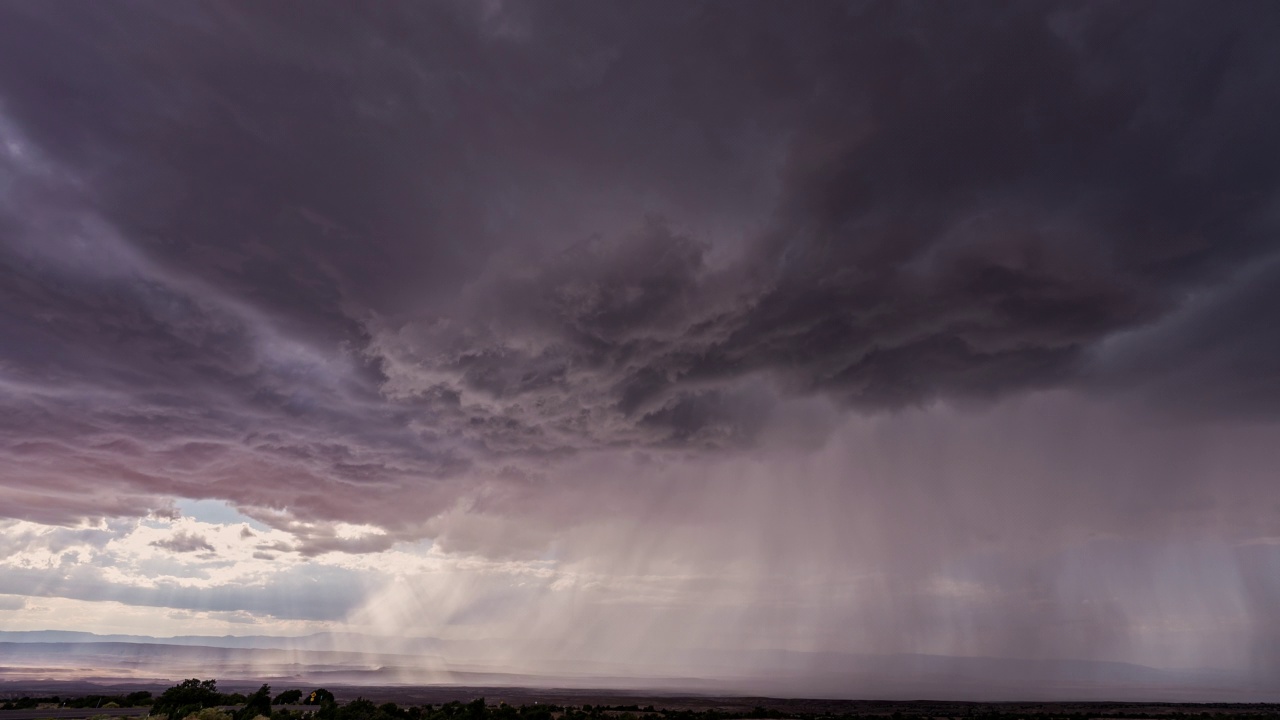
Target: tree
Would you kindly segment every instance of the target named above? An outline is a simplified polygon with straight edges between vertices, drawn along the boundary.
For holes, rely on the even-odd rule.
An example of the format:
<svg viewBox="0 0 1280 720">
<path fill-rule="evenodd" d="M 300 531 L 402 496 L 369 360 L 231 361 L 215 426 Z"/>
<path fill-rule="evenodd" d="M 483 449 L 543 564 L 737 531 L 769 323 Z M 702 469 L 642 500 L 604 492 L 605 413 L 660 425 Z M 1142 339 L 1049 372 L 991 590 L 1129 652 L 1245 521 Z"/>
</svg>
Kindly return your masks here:
<svg viewBox="0 0 1280 720">
<path fill-rule="evenodd" d="M 248 696 L 245 700 L 245 705 L 235 715 L 235 720 L 251 720 L 259 715 L 271 716 L 271 698 L 269 685 L 263 684 L 259 690 Z"/>
<path fill-rule="evenodd" d="M 155 700 L 151 714 L 167 714 L 170 720 L 178 720 L 201 709 L 213 707 L 220 703 L 221 697 L 216 688 L 216 680 L 211 679 L 204 681 L 192 678 L 166 690 Z"/>
<path fill-rule="evenodd" d="M 375 720 L 378 713 L 378 708 L 372 701 L 359 697 L 357 699 L 349 702 L 339 711 L 338 715 L 341 720 Z"/>
<path fill-rule="evenodd" d="M 272 700 L 272 705 L 283 705 L 298 704 L 302 698 L 302 690 L 293 689 L 281 693 Z"/>
</svg>

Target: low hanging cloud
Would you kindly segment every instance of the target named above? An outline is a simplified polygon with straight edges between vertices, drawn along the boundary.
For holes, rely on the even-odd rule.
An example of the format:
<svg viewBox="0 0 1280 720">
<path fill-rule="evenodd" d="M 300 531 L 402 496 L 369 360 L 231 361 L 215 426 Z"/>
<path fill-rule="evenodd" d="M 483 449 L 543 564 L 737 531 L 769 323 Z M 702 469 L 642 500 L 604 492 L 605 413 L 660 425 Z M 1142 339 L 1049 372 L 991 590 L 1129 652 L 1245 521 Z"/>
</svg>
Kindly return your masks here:
<svg viewBox="0 0 1280 720">
<path fill-rule="evenodd" d="M 241 537 L 242 524 L 213 524 L 184 518 L 166 521 L 119 519 L 102 528 L 78 531 L 24 521 L 8 521 L 0 530 L 7 553 L 0 567 L 6 589 L 17 595 L 94 602 L 112 602 L 141 607 L 162 607 L 202 613 L 249 613 L 264 622 L 292 621 L 329 622 L 340 620 L 364 602 L 368 593 L 382 582 L 373 566 L 306 560 L 295 554 L 262 562 L 256 549 L 263 537 Z M 276 543 L 289 536 L 278 530 L 265 533 Z"/>
<path fill-rule="evenodd" d="M 170 537 L 160 540 L 153 541 L 151 545 L 177 553 L 204 552 L 214 553 L 216 549 L 201 535 L 179 531 L 175 533 Z"/>
</svg>

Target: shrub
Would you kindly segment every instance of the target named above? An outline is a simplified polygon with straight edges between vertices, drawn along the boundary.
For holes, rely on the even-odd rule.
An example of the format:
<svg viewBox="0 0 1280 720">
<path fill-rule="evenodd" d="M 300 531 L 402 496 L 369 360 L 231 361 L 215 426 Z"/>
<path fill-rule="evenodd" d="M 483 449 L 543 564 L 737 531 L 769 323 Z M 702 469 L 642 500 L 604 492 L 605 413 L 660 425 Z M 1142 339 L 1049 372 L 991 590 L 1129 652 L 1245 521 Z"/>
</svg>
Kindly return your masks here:
<svg viewBox="0 0 1280 720">
<path fill-rule="evenodd" d="M 216 708 L 211 707 L 202 709 L 187 716 L 191 720 L 232 720 L 232 716 L 229 714 Z"/>
</svg>

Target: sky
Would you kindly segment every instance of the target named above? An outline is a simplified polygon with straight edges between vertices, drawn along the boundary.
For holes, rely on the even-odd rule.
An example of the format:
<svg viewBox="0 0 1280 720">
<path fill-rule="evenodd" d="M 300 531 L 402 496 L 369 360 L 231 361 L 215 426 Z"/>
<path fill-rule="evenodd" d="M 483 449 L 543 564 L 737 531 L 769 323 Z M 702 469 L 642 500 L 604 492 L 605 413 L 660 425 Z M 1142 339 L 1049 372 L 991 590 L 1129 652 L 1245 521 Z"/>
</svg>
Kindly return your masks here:
<svg viewBox="0 0 1280 720">
<path fill-rule="evenodd" d="M 343 631 L 485 643 L 495 664 L 537 657 L 694 672 L 707 653 L 837 653 L 1094 660 L 1280 676 L 1280 66 L 1280 6 L 1270 2 L 619 2 L 0 2 L 0 629 L 150 634 L 298 634 Z"/>
</svg>

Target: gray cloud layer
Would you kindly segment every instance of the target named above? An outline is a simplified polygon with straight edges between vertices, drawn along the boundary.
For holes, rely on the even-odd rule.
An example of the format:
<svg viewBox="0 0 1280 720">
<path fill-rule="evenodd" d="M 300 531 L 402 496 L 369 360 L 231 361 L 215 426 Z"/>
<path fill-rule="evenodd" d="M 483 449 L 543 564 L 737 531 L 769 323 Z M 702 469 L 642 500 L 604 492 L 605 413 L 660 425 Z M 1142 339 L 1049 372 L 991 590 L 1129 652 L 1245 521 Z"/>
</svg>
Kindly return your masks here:
<svg viewBox="0 0 1280 720">
<path fill-rule="evenodd" d="M 689 566 L 706 569 L 746 552 L 753 578 L 792 572 L 807 554 L 817 575 L 897 567 L 862 607 L 890 628 L 1006 625 L 1010 640 L 959 647 L 1001 653 L 1036 636 L 1045 647 L 1104 644 L 1147 595 L 1122 593 L 1086 614 L 1068 585 L 1096 588 L 1120 581 L 1122 563 L 1093 577 L 1076 564 L 1091 553 L 1155 564 L 1165 548 L 1219 542 L 1239 568 L 1243 628 L 1276 639 L 1275 544 L 1237 544 L 1280 535 L 1263 470 L 1280 402 L 1275 243 L 1280 224 L 1280 12 L 1271 3 L 1020 3 L 999 7 L 897 3 L 436 3 L 326 4 L 4 5 L 0 21 L 0 514 L 46 522 L 168 511 L 172 497 L 226 498 L 260 521 L 295 533 L 300 553 L 382 551 L 400 539 L 433 537 L 442 549 L 500 557 L 560 556 L 646 571 L 635 544 L 661 558 L 682 553 L 644 530 L 649 519 L 694 544 Z M 704 479 L 745 458 L 777 471 L 744 517 L 763 522 L 780 507 L 795 538 L 719 547 L 693 519 L 736 490 Z M 808 492 L 937 524 L 922 540 L 867 517 L 878 533 L 805 530 Z M 926 579 L 962 566 L 969 582 L 1006 588 L 966 620 L 918 595 Z M 821 448 L 867 440 L 909 444 L 825 464 L 816 486 L 796 491 L 792 467 Z M 966 435 L 967 416 L 942 406 L 1034 426 L 1023 440 L 1055 461 L 1031 462 L 998 434 Z M 996 550 L 982 529 L 1029 517 L 1028 557 Z M 1123 442 L 1079 433 L 1090 412 L 1105 416 Z M 975 495 L 984 506 L 950 518 L 948 493 Z M 380 525 L 387 535 L 342 536 L 334 521 Z M 601 516 L 636 526 L 601 539 L 591 529 Z M 1138 455 L 1186 452 L 1190 470 Z M 172 538 L 172 551 L 201 551 L 199 537 Z M 845 610 L 830 607 L 814 616 L 843 623 Z M 863 542 L 847 568 L 837 549 Z M 1261 649 L 1251 663 L 1280 663 Z"/>
</svg>

